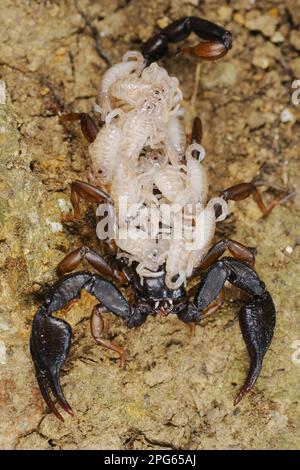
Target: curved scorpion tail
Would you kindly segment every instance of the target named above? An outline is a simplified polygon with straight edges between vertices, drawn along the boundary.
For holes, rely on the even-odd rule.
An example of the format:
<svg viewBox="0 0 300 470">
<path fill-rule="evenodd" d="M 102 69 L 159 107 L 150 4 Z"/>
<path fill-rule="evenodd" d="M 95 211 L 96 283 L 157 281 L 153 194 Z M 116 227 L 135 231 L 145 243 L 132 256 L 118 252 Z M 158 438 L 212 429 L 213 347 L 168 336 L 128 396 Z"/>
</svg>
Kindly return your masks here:
<svg viewBox="0 0 300 470">
<path fill-rule="evenodd" d="M 262 366 L 264 356 L 272 340 L 275 324 L 275 316 L 276 314 L 274 304 L 271 296 L 267 290 L 261 296 L 257 297 L 251 302 L 241 308 L 239 318 L 240 328 L 250 356 L 250 368 L 244 384 L 240 390 L 234 401 L 235 405 L 239 403 L 242 398 L 249 392 L 254 385 L 260 373 Z"/>
<path fill-rule="evenodd" d="M 66 276 L 54 284 L 49 295 L 44 303 L 38 310 L 33 320 L 30 342 L 30 348 L 33 361 L 35 366 L 38 384 L 42 395 L 50 411 L 58 418 L 63 421 L 63 418 L 56 408 L 50 392 L 64 410 L 73 416 L 73 412 L 64 395 L 60 383 L 60 371 L 66 359 L 70 349 L 72 335 L 72 331 L 70 325 L 62 319 L 53 317 L 52 314 L 62 309 L 74 300 L 79 300 L 82 288 L 94 296 L 109 310 L 119 316 L 125 318 L 130 318 L 131 310 L 130 305 L 117 288 L 111 283 L 100 276 L 86 272 L 76 272 Z"/>
</svg>

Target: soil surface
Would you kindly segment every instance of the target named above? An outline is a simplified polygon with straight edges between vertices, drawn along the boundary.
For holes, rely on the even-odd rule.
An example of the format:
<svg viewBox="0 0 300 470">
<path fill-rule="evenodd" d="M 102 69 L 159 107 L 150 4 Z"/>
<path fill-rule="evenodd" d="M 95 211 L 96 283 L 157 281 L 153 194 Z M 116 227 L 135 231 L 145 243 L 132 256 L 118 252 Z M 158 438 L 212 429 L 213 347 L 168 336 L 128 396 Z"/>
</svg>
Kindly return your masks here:
<svg viewBox="0 0 300 470">
<path fill-rule="evenodd" d="M 220 1 L 170 0 L 29 1 L 2 0 L 0 7 L 0 155 L 1 159 L 0 196 L 1 303 L 0 308 L 0 449 L 294 449 L 300 447 L 300 413 L 299 398 L 300 358 L 299 275 L 300 234 L 299 189 L 300 103 L 292 99 L 294 79 L 300 80 L 300 13 L 298 0 L 256 2 L 252 0 Z M 193 115 L 201 116 L 204 126 L 205 165 L 209 174 L 211 196 L 238 182 L 256 180 L 266 202 L 290 196 L 267 217 L 262 217 L 253 200 L 230 204 L 231 216 L 218 227 L 217 238 L 230 237 L 258 250 L 256 268 L 273 296 L 278 316 L 275 337 L 266 356 L 261 375 L 253 391 L 235 408 L 233 400 L 248 370 L 249 360 L 236 317 L 241 303 L 240 292 L 227 287 L 225 306 L 217 316 L 197 327 L 195 337 L 190 337 L 186 326 L 173 317 L 150 319 L 141 329 L 127 330 L 119 319 L 107 314 L 107 335 L 126 348 L 128 359 L 126 370 L 120 370 L 117 355 L 96 345 L 90 335 L 88 318 L 95 301 L 87 295 L 66 314 L 74 332 L 72 348 L 62 375 L 62 385 L 75 413 L 74 419 L 66 415 L 64 424 L 48 413 L 39 393 L 29 352 L 28 342 L 32 318 L 42 298 L 43 288 L 56 280 L 55 267 L 69 251 L 83 244 L 97 248 L 92 207 L 88 209 L 82 223 L 61 224 L 61 212 L 69 211 L 70 183 L 75 179 L 85 179 L 89 163 L 86 143 L 81 135 L 78 123 L 62 126 L 57 119 L 58 110 L 91 112 L 98 84 L 109 62 L 116 63 L 127 50 L 139 50 L 141 43 L 161 27 L 184 15 L 202 16 L 225 26 L 234 34 L 234 47 L 225 58 L 215 63 L 199 63 L 192 58 L 175 56 L 179 45 L 171 45 L 169 56 L 160 62 L 181 82 L 184 98 L 186 129 L 189 134 Z M 195 44 L 195 35 L 186 42 Z"/>
</svg>

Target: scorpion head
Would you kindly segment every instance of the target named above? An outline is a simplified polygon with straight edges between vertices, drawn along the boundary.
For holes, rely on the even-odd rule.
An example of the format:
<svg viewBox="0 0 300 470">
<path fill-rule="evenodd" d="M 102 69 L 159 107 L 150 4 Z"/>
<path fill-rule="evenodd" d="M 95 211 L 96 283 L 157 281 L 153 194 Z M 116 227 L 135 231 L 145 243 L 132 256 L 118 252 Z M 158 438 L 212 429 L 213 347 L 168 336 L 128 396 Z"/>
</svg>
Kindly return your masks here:
<svg viewBox="0 0 300 470">
<path fill-rule="evenodd" d="M 175 306 L 172 299 L 159 299 L 154 302 L 153 310 L 153 314 L 154 316 L 158 315 L 163 316 L 167 316 L 174 311 Z"/>
<path fill-rule="evenodd" d="M 133 282 L 137 298 L 137 299 L 147 303 L 151 306 L 153 315 L 167 316 L 171 313 L 177 313 L 187 304 L 187 294 L 183 284 L 180 288 L 172 290 L 167 287 L 165 281 L 165 273 L 163 269 L 163 273 L 159 276 L 155 277 L 144 277 L 141 279 L 138 274 L 134 274 L 133 278 Z"/>
<path fill-rule="evenodd" d="M 149 90 L 148 93 L 145 93 L 143 106 L 142 107 L 142 111 L 148 114 L 156 114 L 160 115 L 164 109 L 166 113 L 168 109 L 168 106 L 166 98 L 164 95 L 164 89 L 159 87 L 156 87 L 156 88 Z"/>
</svg>

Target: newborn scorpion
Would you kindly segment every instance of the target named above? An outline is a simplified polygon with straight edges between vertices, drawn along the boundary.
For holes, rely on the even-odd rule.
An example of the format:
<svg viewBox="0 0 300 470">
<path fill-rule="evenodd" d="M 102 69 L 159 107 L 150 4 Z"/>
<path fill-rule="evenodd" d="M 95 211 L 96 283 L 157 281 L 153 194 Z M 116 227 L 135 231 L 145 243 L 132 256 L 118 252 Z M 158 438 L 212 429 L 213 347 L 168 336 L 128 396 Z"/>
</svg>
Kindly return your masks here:
<svg viewBox="0 0 300 470">
<path fill-rule="evenodd" d="M 190 247 L 186 239 L 164 239 L 160 236 L 163 224 L 170 236 L 174 226 L 161 218 L 155 233 L 152 237 L 130 239 L 122 236 L 126 224 L 119 224 L 119 233 L 112 239 L 106 241 L 107 252 L 104 256 L 85 246 L 77 248 L 59 263 L 57 273 L 59 277 L 33 319 L 30 346 L 40 391 L 50 411 L 63 420 L 54 400 L 69 414 L 73 412 L 64 395 L 60 383 L 60 372 L 69 352 L 72 334 L 70 324 L 52 315 L 79 299 L 82 289 L 94 296 L 99 303 L 93 307 L 91 318 L 91 331 L 96 343 L 119 353 L 122 368 L 125 364 L 125 350 L 103 336 L 104 322 L 102 316 L 103 312 L 110 312 L 123 319 L 128 328 L 139 327 L 150 316 L 175 314 L 181 322 L 196 324 L 214 314 L 224 303 L 224 286 L 227 281 L 245 291 L 249 297 L 239 312 L 240 328 L 250 356 L 250 369 L 243 385 L 235 399 L 235 405 L 252 389 L 259 375 L 265 354 L 272 340 L 275 324 L 275 308 L 270 294 L 254 269 L 255 250 L 230 239 L 221 240 L 213 244 L 216 223 L 227 216 L 227 200 L 239 201 L 251 195 L 265 216 L 274 208 L 275 201 L 266 208 L 254 183 L 242 183 L 224 190 L 219 196 L 207 202 L 207 181 L 205 171 L 201 163 L 205 154 L 201 142 L 201 121 L 196 117 L 188 147 L 180 118 L 181 92 L 176 79 L 155 63 L 167 53 L 169 43 L 181 42 L 193 32 L 202 40 L 196 47 L 184 47 L 181 52 L 204 59 L 213 60 L 223 57 L 232 46 L 232 34 L 218 25 L 196 17 L 186 17 L 172 23 L 142 45 L 142 54 L 128 51 L 122 62 L 111 67 L 104 75 L 97 99 L 97 107 L 104 125 L 100 129 L 88 115 L 83 113 L 64 114 L 59 117 L 61 122 L 80 120 L 82 132 L 89 142 L 93 182 L 74 181 L 71 186 L 71 198 L 74 214 L 64 219 L 80 220 L 80 199 L 99 204 L 107 204 L 109 216 L 113 217 L 120 212 L 120 197 L 126 197 L 138 207 L 130 214 L 131 230 L 140 235 L 150 235 L 137 218 L 145 208 L 153 207 L 157 214 L 165 203 L 176 217 L 180 217 L 189 204 L 196 204 L 196 215 L 188 211 L 184 220 L 192 232 L 201 235 L 194 246 Z M 130 304 L 119 287 L 130 287 L 135 295 L 135 302 Z M 89 263 L 98 273 L 75 271 L 83 260 Z M 187 288 L 187 282 L 194 279 L 197 283 L 191 288 Z M 228 249 L 231 256 L 222 257 Z"/>
</svg>

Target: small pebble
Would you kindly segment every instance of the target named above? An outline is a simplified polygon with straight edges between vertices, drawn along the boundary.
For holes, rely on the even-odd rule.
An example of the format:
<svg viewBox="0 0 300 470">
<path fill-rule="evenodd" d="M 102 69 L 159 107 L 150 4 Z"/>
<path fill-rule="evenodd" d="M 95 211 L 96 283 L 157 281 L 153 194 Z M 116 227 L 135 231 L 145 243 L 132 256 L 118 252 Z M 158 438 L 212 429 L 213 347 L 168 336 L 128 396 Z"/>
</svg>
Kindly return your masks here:
<svg viewBox="0 0 300 470">
<path fill-rule="evenodd" d="M 290 42 L 291 44 L 296 50 L 300 51 L 300 31 L 293 30 L 291 33 L 290 38 Z"/>
<path fill-rule="evenodd" d="M 266 69 L 268 68 L 270 64 L 270 60 L 266 57 L 258 56 L 254 56 L 252 62 L 252 64 L 259 68 Z"/>
<path fill-rule="evenodd" d="M 280 12 L 279 12 L 278 8 L 274 7 L 275 8 L 271 8 L 268 12 L 268 16 L 269 15 L 273 17 L 278 17 Z"/>
<path fill-rule="evenodd" d="M 294 59 L 289 62 L 289 65 L 293 73 L 295 78 L 300 78 L 300 57 Z"/>
<path fill-rule="evenodd" d="M 206 89 L 211 89 L 217 86 L 224 87 L 231 87 L 235 85 L 237 81 L 239 72 L 239 68 L 237 63 L 227 62 L 221 62 L 216 64 L 214 68 L 209 71 L 209 73 L 205 74 L 201 77 L 201 85 Z"/>
<path fill-rule="evenodd" d="M 183 3 L 188 4 L 194 5 L 195 6 L 199 6 L 199 0 L 183 0 Z"/>
<path fill-rule="evenodd" d="M 221 21 L 223 22 L 227 22 L 231 20 L 233 11 L 231 7 L 230 6 L 222 5 L 218 10 L 218 15 Z"/>
<path fill-rule="evenodd" d="M 164 17 L 158 20 L 157 23 L 158 26 L 163 29 L 163 28 L 167 27 L 169 23 L 169 19 L 165 16 Z"/>
<path fill-rule="evenodd" d="M 139 38 L 143 41 L 145 41 L 149 39 L 153 33 L 153 30 L 151 25 L 149 25 L 145 27 L 140 27 L 138 30 L 138 34 Z"/>
<path fill-rule="evenodd" d="M 282 123 L 286 123 L 294 121 L 295 118 L 294 117 L 293 113 L 287 108 L 286 108 L 281 112 L 280 119 Z"/>
<path fill-rule="evenodd" d="M 233 16 L 234 21 L 239 24 L 242 25 L 246 24 L 245 23 L 245 18 L 239 13 L 235 13 Z"/>
<path fill-rule="evenodd" d="M 6 86 L 4 80 L 0 80 L 0 103 L 1 105 L 5 105 L 6 101 Z"/>
<path fill-rule="evenodd" d="M 293 247 L 289 245 L 289 246 L 286 247 L 285 250 L 288 254 L 292 254 L 293 252 Z"/>
<path fill-rule="evenodd" d="M 41 89 L 40 92 L 40 93 L 42 96 L 46 96 L 50 91 L 51 90 L 47 87 L 45 87 Z"/>
<path fill-rule="evenodd" d="M 55 233 L 63 231 L 63 227 L 61 223 L 59 222 L 53 222 L 49 219 L 46 219 L 46 223 L 49 225 L 52 232 Z"/>
<path fill-rule="evenodd" d="M 261 32 L 264 36 L 268 37 L 272 37 L 274 35 L 276 28 L 277 23 L 277 19 L 273 16 L 267 15 L 261 15 L 260 12 L 256 18 L 247 19 L 245 22 L 245 26 L 251 31 L 257 31 Z"/>
<path fill-rule="evenodd" d="M 56 50 L 55 55 L 59 56 L 64 55 L 67 53 L 68 49 L 65 47 L 60 47 Z"/>
<path fill-rule="evenodd" d="M 0 340 L 0 363 L 1 365 L 5 365 L 6 363 L 6 346 L 4 342 L 5 341 Z"/>
<path fill-rule="evenodd" d="M 69 212 L 70 207 L 66 200 L 64 199 L 58 199 L 58 205 L 61 211 L 64 212 Z"/>
<path fill-rule="evenodd" d="M 299 0 L 287 0 L 286 4 L 292 19 L 294 25 L 296 26 L 300 25 L 300 15 Z"/>
<path fill-rule="evenodd" d="M 285 37 L 283 36 L 281 32 L 277 31 L 271 38 L 271 41 L 276 44 L 278 43 L 278 44 L 283 42 L 285 41 Z"/>
<path fill-rule="evenodd" d="M 279 48 L 278 48 L 273 44 L 271 42 L 267 42 L 267 43 L 261 46 L 255 48 L 253 55 L 252 64 L 260 68 L 265 69 L 269 67 L 271 63 L 271 59 L 275 59 L 279 60 L 281 58 L 281 54 Z"/>
<path fill-rule="evenodd" d="M 248 119 L 248 123 L 251 130 L 255 130 L 260 128 L 264 126 L 265 124 L 265 119 L 264 115 L 260 112 L 252 112 L 249 117 Z"/>
<path fill-rule="evenodd" d="M 0 322 L 0 330 L 3 331 L 9 331 L 9 327 L 6 323 L 2 322 Z"/>
</svg>

